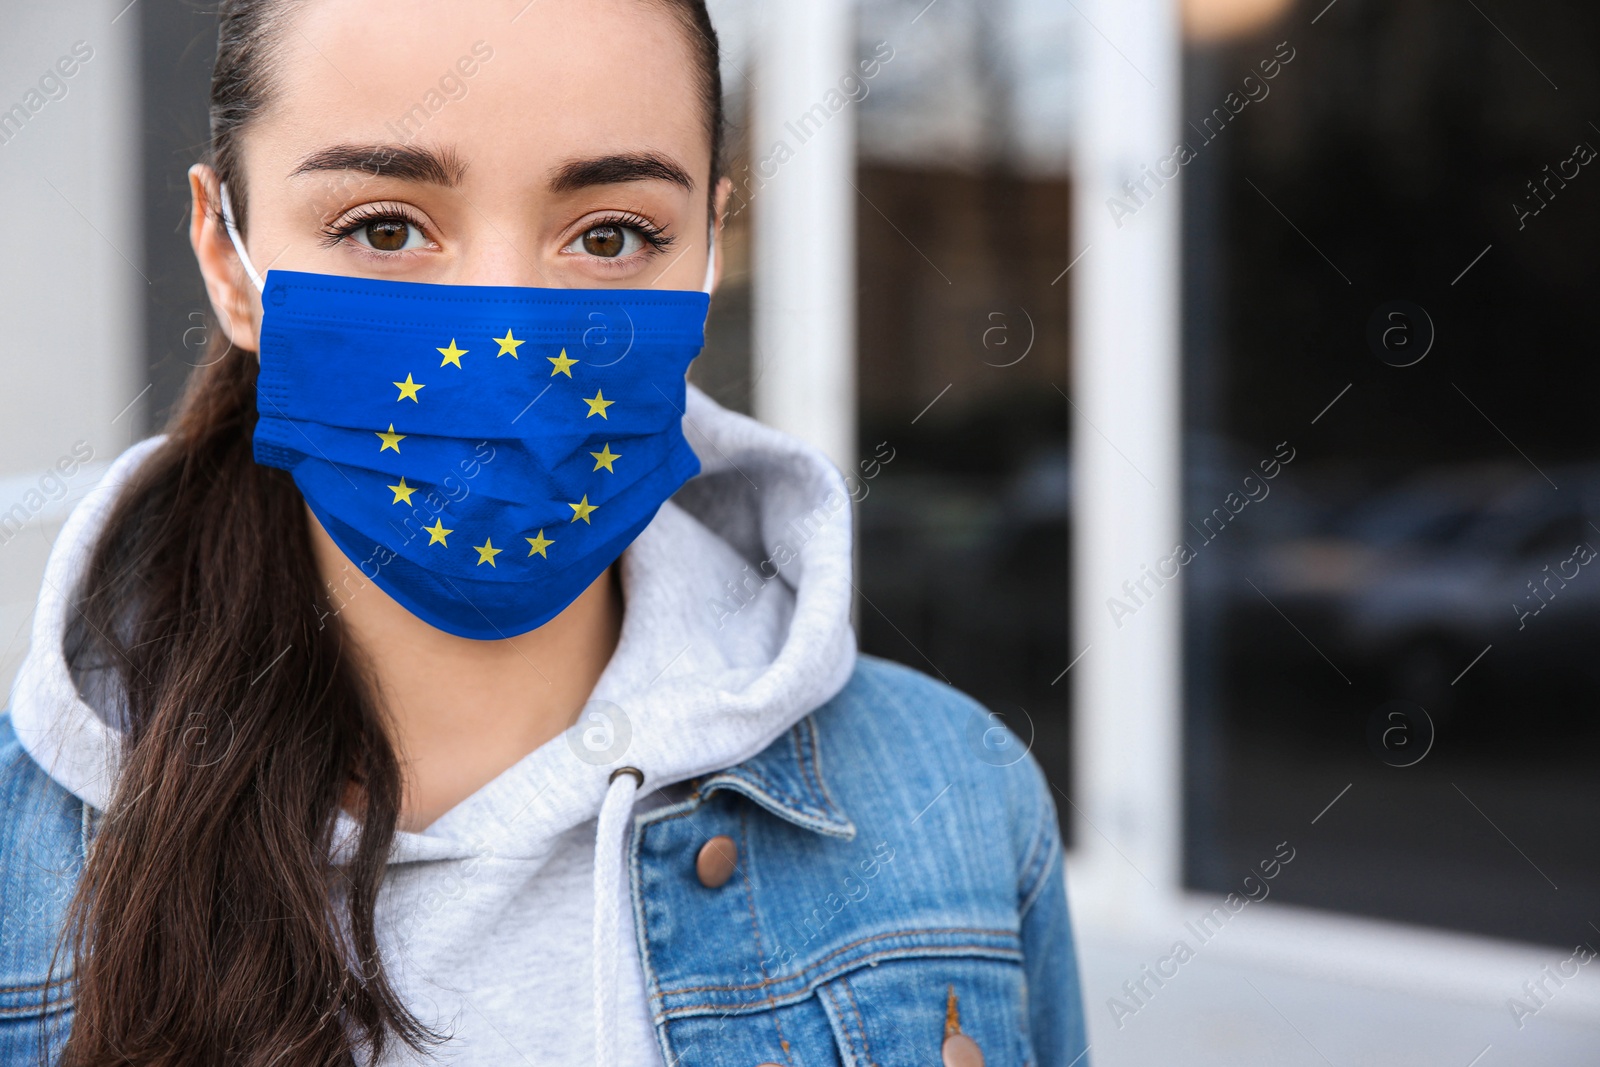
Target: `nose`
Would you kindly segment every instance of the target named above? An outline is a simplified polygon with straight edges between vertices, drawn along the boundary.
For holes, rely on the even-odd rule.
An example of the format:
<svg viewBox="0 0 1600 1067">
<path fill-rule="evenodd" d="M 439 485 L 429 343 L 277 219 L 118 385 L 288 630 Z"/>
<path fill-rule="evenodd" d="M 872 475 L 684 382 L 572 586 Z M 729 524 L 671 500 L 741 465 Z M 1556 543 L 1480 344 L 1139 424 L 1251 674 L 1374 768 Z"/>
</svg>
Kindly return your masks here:
<svg viewBox="0 0 1600 1067">
<path fill-rule="evenodd" d="M 473 285 L 554 288 L 571 287 L 572 282 L 563 276 L 565 272 L 553 268 L 538 255 L 533 235 L 520 235 L 482 219 L 484 234 L 482 240 L 474 241 L 465 254 L 458 283 Z"/>
</svg>

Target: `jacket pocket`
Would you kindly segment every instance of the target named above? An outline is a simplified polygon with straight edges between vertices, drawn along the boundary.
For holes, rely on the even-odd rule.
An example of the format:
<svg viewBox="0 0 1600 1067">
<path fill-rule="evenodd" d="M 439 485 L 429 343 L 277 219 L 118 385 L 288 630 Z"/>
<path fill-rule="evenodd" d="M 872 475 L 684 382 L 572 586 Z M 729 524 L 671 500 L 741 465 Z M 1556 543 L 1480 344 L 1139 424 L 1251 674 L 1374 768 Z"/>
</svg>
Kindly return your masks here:
<svg viewBox="0 0 1600 1067">
<path fill-rule="evenodd" d="M 841 1062 L 847 1067 L 892 1067 L 903 1064 L 947 1064 L 977 1067 L 1030 1067 L 1035 1061 L 1027 1029 L 1026 982 L 1021 963 L 991 957 L 942 955 L 888 960 L 853 969 L 819 986 L 815 994 L 829 1021 Z"/>
<path fill-rule="evenodd" d="M 0 1067 L 36 1067 L 40 1062 L 40 1048 L 48 1048 L 46 1062 L 55 1063 L 69 1035 L 72 1016 L 71 1008 L 52 1007 L 41 1012 L 36 1006 L 32 1013 L 18 1010 L 0 1012 Z M 16 992 L 8 989 L 6 993 Z"/>
<path fill-rule="evenodd" d="M 714 1012 L 704 1009 L 663 1023 L 669 1062 L 685 1067 L 936 1067 L 1032 1067 L 1037 1063 L 1028 1034 L 1024 971 L 1020 962 L 990 956 L 950 954 L 947 948 L 939 954 L 863 961 L 782 999 Z M 945 1056 L 947 1040 L 966 1054 L 966 1059 Z"/>
</svg>

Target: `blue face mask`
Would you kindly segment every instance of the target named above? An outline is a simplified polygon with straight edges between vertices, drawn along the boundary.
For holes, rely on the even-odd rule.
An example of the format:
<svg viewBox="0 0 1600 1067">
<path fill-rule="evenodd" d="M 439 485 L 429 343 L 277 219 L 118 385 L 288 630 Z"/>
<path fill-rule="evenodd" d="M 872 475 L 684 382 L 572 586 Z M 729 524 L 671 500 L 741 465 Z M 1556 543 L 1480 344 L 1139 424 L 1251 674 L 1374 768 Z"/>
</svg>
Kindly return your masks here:
<svg viewBox="0 0 1600 1067">
<path fill-rule="evenodd" d="M 704 290 L 572 289 L 428 284 L 277 270 L 259 278 L 236 232 L 225 186 L 220 197 L 230 239 L 263 300 L 254 456 L 257 462 L 289 471 L 313 513 L 345 555 L 372 581 L 419 618 L 448 633 L 475 639 L 507 638 L 536 628 L 559 614 L 621 555 L 674 492 L 701 468 L 682 431 L 686 370 L 703 345 L 713 264 Z"/>
</svg>

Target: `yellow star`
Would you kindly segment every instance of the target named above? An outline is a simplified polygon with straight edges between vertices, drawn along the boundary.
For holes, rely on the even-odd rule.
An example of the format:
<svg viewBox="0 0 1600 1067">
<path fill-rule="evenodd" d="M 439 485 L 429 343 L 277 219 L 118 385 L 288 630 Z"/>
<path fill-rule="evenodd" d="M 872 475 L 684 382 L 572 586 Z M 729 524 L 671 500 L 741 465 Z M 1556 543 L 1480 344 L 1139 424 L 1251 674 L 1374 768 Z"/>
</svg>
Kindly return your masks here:
<svg viewBox="0 0 1600 1067">
<path fill-rule="evenodd" d="M 392 422 L 386 432 L 374 432 L 382 441 L 379 452 L 391 449 L 399 453 L 398 442 L 408 436 L 395 433 Z"/>
<path fill-rule="evenodd" d="M 448 348 L 437 348 L 436 350 L 444 357 L 440 365 L 441 367 L 452 363 L 459 368 L 461 368 L 460 357 L 469 351 L 457 348 L 455 339 L 453 337 Z"/>
<path fill-rule="evenodd" d="M 436 518 L 436 521 L 433 527 L 424 527 L 423 529 L 430 534 L 430 545 L 438 543 L 447 547 L 446 536 L 455 531 L 442 527 L 442 520 Z"/>
<path fill-rule="evenodd" d="M 603 397 L 603 391 L 598 389 L 596 398 L 582 398 L 585 403 L 589 405 L 590 410 L 585 418 L 598 414 L 603 418 L 609 419 L 605 409 L 614 403 L 614 401 L 606 401 Z"/>
<path fill-rule="evenodd" d="M 400 390 L 400 394 L 397 398 L 397 402 L 402 399 L 409 398 L 418 403 L 420 402 L 416 392 L 426 385 L 421 383 L 415 383 L 410 372 L 404 382 L 392 382 Z"/>
<path fill-rule="evenodd" d="M 536 538 L 525 538 L 531 546 L 529 554 L 530 557 L 536 553 L 545 558 L 548 559 L 546 550 L 548 546 L 554 543 L 553 539 L 549 539 L 545 538 L 542 528 Z"/>
<path fill-rule="evenodd" d="M 395 493 L 392 503 L 398 503 L 405 502 L 408 506 L 411 502 L 411 496 L 416 491 L 416 487 L 408 487 L 403 476 L 398 485 L 391 485 L 387 486 Z"/>
<path fill-rule="evenodd" d="M 597 509 L 597 505 L 590 505 L 585 494 L 580 503 L 567 505 L 572 508 L 575 513 L 571 521 L 576 522 L 580 518 L 588 524 L 592 524 L 588 516 Z"/>
<path fill-rule="evenodd" d="M 486 562 L 492 566 L 496 566 L 494 557 L 504 550 L 493 548 L 491 538 L 486 537 L 485 545 L 481 546 L 474 546 L 475 551 L 479 552 L 478 566 Z"/>
<path fill-rule="evenodd" d="M 492 338 L 500 345 L 500 351 L 496 354 L 496 358 L 509 353 L 515 358 L 519 358 L 517 349 L 524 341 L 514 339 L 510 327 L 504 338 Z"/>
<path fill-rule="evenodd" d="M 609 442 L 603 446 L 603 452 L 592 452 L 588 453 L 596 460 L 593 470 L 597 471 L 603 468 L 614 473 L 613 462 L 621 455 L 612 453 L 609 449 Z"/>
<path fill-rule="evenodd" d="M 550 375 L 564 374 L 571 379 L 570 367 L 580 362 L 568 357 L 564 347 L 558 357 L 546 357 L 555 366 Z"/>
</svg>

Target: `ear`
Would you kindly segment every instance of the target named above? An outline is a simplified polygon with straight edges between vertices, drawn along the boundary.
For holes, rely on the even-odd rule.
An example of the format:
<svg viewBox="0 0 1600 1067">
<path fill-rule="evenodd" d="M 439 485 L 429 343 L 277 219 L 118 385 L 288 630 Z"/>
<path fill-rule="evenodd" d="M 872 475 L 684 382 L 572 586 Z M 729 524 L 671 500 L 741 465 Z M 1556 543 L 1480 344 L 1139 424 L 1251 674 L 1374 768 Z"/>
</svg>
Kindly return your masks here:
<svg viewBox="0 0 1600 1067">
<path fill-rule="evenodd" d="M 192 197 L 190 238 L 212 308 L 225 334 L 236 347 L 258 352 L 258 331 L 262 308 L 259 294 L 250 281 L 224 227 L 220 222 L 219 185 L 214 169 L 205 164 L 194 164 L 188 171 Z"/>
<path fill-rule="evenodd" d="M 731 178 L 723 177 L 718 181 L 715 194 L 715 230 L 714 237 L 716 253 L 716 260 L 711 288 L 713 293 L 720 287 L 727 259 L 724 243 L 728 204 L 735 186 Z"/>
</svg>

